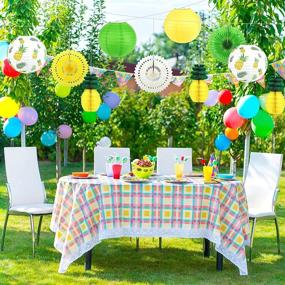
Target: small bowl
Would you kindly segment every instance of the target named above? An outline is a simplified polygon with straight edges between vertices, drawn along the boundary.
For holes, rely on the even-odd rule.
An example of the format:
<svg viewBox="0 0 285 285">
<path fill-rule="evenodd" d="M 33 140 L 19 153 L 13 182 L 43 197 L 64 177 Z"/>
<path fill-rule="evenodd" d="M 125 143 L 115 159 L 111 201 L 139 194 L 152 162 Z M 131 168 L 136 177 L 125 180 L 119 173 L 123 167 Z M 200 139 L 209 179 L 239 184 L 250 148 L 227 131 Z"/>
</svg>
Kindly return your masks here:
<svg viewBox="0 0 285 285">
<path fill-rule="evenodd" d="M 87 172 L 72 172 L 72 176 L 74 177 L 87 178 L 89 175 L 89 173 Z"/>
</svg>

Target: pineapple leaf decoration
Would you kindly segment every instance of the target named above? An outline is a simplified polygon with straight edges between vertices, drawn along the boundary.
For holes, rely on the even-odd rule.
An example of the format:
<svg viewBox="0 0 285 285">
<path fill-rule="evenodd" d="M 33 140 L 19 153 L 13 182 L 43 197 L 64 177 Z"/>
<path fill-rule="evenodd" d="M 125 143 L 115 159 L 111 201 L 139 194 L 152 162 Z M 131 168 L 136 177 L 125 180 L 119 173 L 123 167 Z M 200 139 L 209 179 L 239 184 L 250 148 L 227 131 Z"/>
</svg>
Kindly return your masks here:
<svg viewBox="0 0 285 285">
<path fill-rule="evenodd" d="M 193 66 L 191 76 L 190 78 L 193 80 L 204 80 L 208 78 L 206 70 L 205 65 L 201 64 L 197 64 Z"/>
<path fill-rule="evenodd" d="M 279 76 L 272 76 L 270 77 L 269 78 L 267 84 L 267 88 L 269 91 L 282 92 L 284 91 L 284 80 Z"/>
<path fill-rule="evenodd" d="M 100 84 L 96 76 L 96 75 L 87 74 L 84 80 L 83 85 L 85 89 L 98 89 L 100 86 Z"/>
</svg>

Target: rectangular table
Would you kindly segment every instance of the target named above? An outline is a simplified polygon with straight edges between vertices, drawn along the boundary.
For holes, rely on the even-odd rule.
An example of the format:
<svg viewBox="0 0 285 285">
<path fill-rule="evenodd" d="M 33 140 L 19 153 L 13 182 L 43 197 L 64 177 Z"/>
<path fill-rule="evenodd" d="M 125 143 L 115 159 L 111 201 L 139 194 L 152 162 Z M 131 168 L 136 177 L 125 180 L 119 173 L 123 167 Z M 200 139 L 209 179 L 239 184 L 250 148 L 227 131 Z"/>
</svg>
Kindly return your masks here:
<svg viewBox="0 0 285 285">
<path fill-rule="evenodd" d="M 155 180 L 150 183 L 133 184 L 102 176 L 98 179 L 79 180 L 68 177 L 61 178 L 58 184 L 51 224 L 51 229 L 56 233 L 54 245 L 62 254 L 59 270 L 61 273 L 65 272 L 70 264 L 84 254 L 88 252 L 86 256 L 86 263 L 87 269 L 91 264 L 91 249 L 103 239 L 119 237 L 161 237 L 204 238 L 213 242 L 217 251 L 236 265 L 242 275 L 247 275 L 247 268 L 245 246 L 249 244 L 249 225 L 246 196 L 241 181 L 230 181 L 219 184 L 204 184 L 201 179 L 193 179 L 192 183 L 182 184 L 171 184 Z M 217 255 L 217 266 L 221 269 L 222 260 L 221 255 Z"/>
</svg>

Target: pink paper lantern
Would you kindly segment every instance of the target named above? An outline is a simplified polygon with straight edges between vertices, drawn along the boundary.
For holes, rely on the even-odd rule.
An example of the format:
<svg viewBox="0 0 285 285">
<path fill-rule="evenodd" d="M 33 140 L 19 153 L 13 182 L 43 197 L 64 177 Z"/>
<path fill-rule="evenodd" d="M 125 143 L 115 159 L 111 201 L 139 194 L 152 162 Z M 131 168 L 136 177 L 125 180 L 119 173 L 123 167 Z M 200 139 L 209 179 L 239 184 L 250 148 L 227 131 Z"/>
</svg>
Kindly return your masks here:
<svg viewBox="0 0 285 285">
<path fill-rule="evenodd" d="M 21 107 L 17 115 L 20 120 L 24 125 L 29 126 L 33 125 L 37 122 L 38 118 L 38 114 L 36 110 L 34 108 L 30 107 Z"/>
<path fill-rule="evenodd" d="M 239 128 L 244 124 L 246 120 L 240 116 L 239 115 L 236 107 L 230 107 L 225 113 L 223 117 L 223 121 L 225 126 L 229 128 L 235 129 Z"/>
<path fill-rule="evenodd" d="M 58 131 L 57 131 L 59 138 L 63 139 L 67 139 L 71 137 L 72 133 L 72 128 L 70 126 L 63 124 L 64 125 L 60 125 L 58 128 Z"/>
</svg>

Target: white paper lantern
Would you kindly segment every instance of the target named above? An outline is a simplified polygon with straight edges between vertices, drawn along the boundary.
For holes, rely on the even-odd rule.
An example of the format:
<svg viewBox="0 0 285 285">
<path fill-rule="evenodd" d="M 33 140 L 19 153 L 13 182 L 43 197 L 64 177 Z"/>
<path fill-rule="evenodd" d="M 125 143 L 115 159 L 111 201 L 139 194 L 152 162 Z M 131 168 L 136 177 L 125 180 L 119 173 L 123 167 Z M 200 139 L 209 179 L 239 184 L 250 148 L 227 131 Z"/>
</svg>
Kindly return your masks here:
<svg viewBox="0 0 285 285">
<path fill-rule="evenodd" d="M 46 49 L 44 45 L 37 37 L 33 36 L 19 36 L 9 45 L 8 54 L 8 60 L 11 66 L 17 71 L 21 73 L 30 73 L 35 72 L 41 70 L 45 66 L 47 54 Z"/>
<path fill-rule="evenodd" d="M 233 50 L 229 57 L 228 67 L 231 72 L 237 79 L 239 81 L 246 83 L 257 81 L 259 79 L 264 75 L 267 69 L 268 63 L 267 58 L 265 54 L 258 46 L 252 45 L 241 45 L 234 50 Z"/>
<path fill-rule="evenodd" d="M 163 58 L 159 56 L 147 56 L 140 61 L 136 66 L 135 71 L 135 79 L 140 88 L 148 92 L 157 93 L 162 91 L 171 83 L 172 79 L 172 70 L 167 61 Z"/>
</svg>

